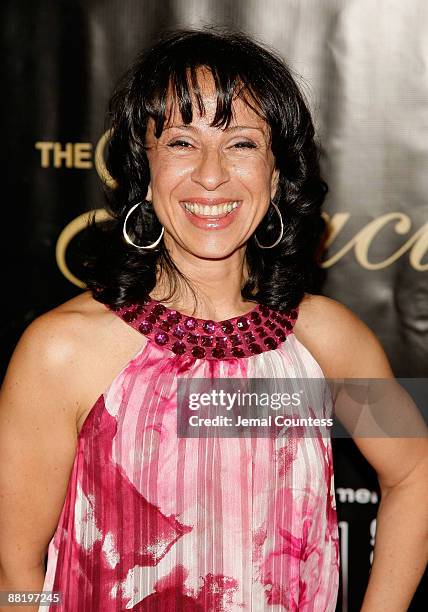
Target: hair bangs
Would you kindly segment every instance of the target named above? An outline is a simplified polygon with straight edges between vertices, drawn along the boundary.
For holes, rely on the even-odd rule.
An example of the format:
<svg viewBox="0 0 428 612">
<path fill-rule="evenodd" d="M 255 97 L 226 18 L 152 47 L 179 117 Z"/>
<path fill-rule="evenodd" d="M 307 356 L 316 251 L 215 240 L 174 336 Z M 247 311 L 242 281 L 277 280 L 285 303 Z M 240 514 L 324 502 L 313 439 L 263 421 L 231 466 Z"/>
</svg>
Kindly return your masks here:
<svg viewBox="0 0 428 612">
<path fill-rule="evenodd" d="M 206 111 L 198 79 L 198 73 L 201 69 L 209 71 L 212 76 L 216 93 L 216 111 L 210 127 L 228 127 L 234 116 L 233 107 L 234 99 L 240 98 L 255 112 L 263 119 L 266 120 L 257 96 L 245 72 L 227 64 L 210 63 L 198 61 L 190 63 L 187 57 L 182 63 L 176 63 L 162 81 L 162 85 L 155 88 L 148 105 L 147 112 L 153 119 L 155 123 L 155 133 L 156 139 L 160 137 L 165 126 L 170 124 L 171 118 L 175 115 L 176 104 L 184 125 L 191 124 L 195 110 L 201 117 L 206 115 Z"/>
</svg>

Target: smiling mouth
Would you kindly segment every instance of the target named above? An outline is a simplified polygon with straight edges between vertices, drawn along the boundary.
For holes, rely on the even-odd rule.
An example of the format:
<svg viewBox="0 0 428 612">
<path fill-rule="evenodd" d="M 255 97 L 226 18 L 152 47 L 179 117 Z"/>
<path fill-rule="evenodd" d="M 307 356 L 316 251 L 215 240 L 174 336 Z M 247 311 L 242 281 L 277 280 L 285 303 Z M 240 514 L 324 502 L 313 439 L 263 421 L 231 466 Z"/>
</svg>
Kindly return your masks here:
<svg viewBox="0 0 428 612">
<path fill-rule="evenodd" d="M 240 205 L 240 201 L 232 201 L 223 204 L 211 205 L 201 204 L 186 202 L 182 202 L 182 205 L 185 209 L 187 211 L 193 215 L 203 218 L 220 218 L 228 215 L 236 209 Z"/>
</svg>

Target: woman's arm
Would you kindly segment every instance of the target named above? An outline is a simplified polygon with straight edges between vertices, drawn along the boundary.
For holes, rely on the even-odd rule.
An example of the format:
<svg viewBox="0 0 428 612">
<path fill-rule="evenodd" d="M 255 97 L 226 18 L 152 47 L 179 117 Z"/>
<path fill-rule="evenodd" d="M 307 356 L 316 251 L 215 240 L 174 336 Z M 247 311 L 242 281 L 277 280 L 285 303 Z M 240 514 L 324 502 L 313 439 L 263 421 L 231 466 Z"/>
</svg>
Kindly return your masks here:
<svg viewBox="0 0 428 612">
<path fill-rule="evenodd" d="M 0 591 L 42 591 L 45 574 L 44 562 L 48 544 L 56 528 L 64 500 L 76 449 L 76 407 L 71 398 L 75 381 L 71 380 L 73 370 L 72 363 L 76 355 L 75 339 L 69 315 L 50 312 L 41 316 L 29 326 L 21 337 L 11 358 L 0 393 Z M 38 606 L 14 607 L 26 611 L 37 610 Z M 11 609 L 0 606 L 0 610 Z"/>
<path fill-rule="evenodd" d="M 373 612 L 383 609 L 389 612 L 403 612 L 407 610 L 425 569 L 428 557 L 428 451 L 426 439 L 374 439 L 355 440 L 362 453 L 377 471 L 381 492 L 381 499 L 377 515 L 374 557 L 367 590 L 364 599 L 361 612 Z"/>
<path fill-rule="evenodd" d="M 373 562 L 368 585 L 361 612 L 378 612 L 383 609 L 392 612 L 406 612 L 425 569 L 428 557 L 428 437 L 367 437 L 370 432 L 366 427 L 365 436 L 354 436 L 354 441 L 363 455 L 376 470 L 381 490 L 381 502 L 378 510 Z M 298 329 L 303 342 L 320 364 L 326 377 L 334 379 L 338 378 L 385 379 L 384 384 L 393 386 L 394 377 L 385 353 L 372 331 L 346 307 L 331 299 L 319 296 L 311 296 L 304 300 L 302 324 Z M 345 427 L 348 415 L 344 414 Z M 356 422 L 353 414 L 351 421 Z"/>
<path fill-rule="evenodd" d="M 394 386 L 399 384 L 392 380 L 392 373 L 383 349 L 368 327 L 359 321 L 351 324 L 348 338 L 357 349 L 350 359 L 348 351 L 342 352 L 342 357 L 347 363 L 347 377 L 352 378 L 383 378 L 381 382 L 374 381 L 373 388 L 384 392 L 386 397 L 373 402 L 363 436 L 353 437 L 360 451 L 376 471 L 381 491 L 381 499 L 377 515 L 373 563 L 361 612 L 377 612 L 382 609 L 391 612 L 406 612 L 423 574 L 428 560 L 428 438 L 422 418 L 419 425 L 410 408 L 413 400 L 406 399 L 406 393 L 401 394 Z M 383 422 L 386 430 L 385 437 L 371 437 L 370 425 L 373 416 L 377 422 Z M 403 420 L 390 416 L 395 412 L 404 416 Z M 410 436 L 399 438 L 400 431 Z M 387 437 L 388 431 L 393 432 L 394 437 Z"/>
</svg>

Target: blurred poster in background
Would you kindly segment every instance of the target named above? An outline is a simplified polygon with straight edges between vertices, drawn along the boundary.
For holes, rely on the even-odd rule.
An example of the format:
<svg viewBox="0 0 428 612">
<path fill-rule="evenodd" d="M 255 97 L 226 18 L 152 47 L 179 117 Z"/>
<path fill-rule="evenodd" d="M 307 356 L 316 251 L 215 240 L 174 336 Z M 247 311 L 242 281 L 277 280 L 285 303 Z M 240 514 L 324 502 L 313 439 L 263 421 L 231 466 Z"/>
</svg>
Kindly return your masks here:
<svg viewBox="0 0 428 612">
<path fill-rule="evenodd" d="M 322 172 L 330 188 L 325 207 L 330 224 L 330 234 L 323 257 L 326 279 L 321 292 L 349 306 L 375 333 L 386 350 L 396 377 L 428 377 L 428 4 L 423 0 L 321 0 L 103 0 L 36 0 L 29 3 L 3 1 L 1 8 L 3 88 L 3 193 L 1 250 L 2 272 L 1 363 L 3 375 L 19 335 L 35 317 L 83 291 L 75 252 L 89 211 L 103 208 L 103 171 L 104 119 L 108 98 L 119 76 L 141 48 L 153 42 L 162 31 L 176 27 L 199 27 L 212 24 L 236 27 L 277 49 L 291 67 L 312 109 L 321 147 Z M 379 491 L 375 474 L 359 453 L 351 439 L 333 440 L 342 568 L 338 610 L 359 611 L 370 569 L 375 533 Z M 421 610 L 427 599 L 427 583 L 424 579 L 409 610 Z"/>
</svg>

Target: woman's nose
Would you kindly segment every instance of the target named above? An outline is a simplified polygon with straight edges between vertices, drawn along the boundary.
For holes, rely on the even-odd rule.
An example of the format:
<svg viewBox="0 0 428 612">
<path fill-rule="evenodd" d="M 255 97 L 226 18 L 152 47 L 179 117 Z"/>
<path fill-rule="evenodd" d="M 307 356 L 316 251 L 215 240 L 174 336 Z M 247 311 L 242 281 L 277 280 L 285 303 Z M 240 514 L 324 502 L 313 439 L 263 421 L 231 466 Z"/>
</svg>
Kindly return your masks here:
<svg viewBox="0 0 428 612">
<path fill-rule="evenodd" d="M 193 170 L 191 177 L 193 181 L 199 184 L 208 190 L 214 190 L 221 185 L 229 180 L 229 173 L 226 166 L 226 161 L 222 157 L 221 152 L 215 149 L 206 149 L 201 154 L 201 156 L 197 164 Z"/>
</svg>

